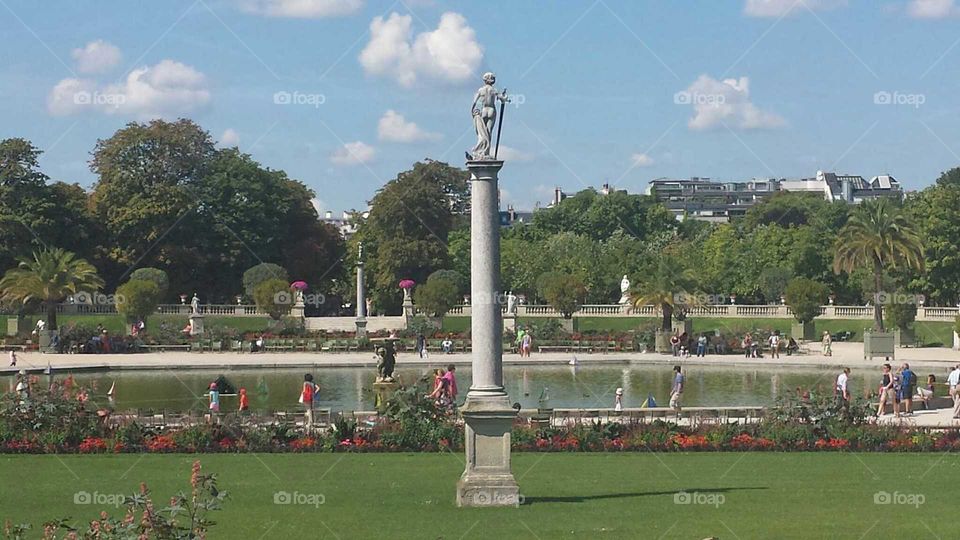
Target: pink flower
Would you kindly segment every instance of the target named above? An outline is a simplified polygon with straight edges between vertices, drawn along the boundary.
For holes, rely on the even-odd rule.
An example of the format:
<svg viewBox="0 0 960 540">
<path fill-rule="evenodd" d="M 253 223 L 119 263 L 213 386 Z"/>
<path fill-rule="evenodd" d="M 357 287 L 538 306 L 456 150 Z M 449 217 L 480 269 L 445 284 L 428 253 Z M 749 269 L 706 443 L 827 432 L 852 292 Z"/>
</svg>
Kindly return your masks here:
<svg viewBox="0 0 960 540">
<path fill-rule="evenodd" d="M 308 288 L 308 284 L 305 281 L 299 280 L 291 283 L 290 286 L 292 289 L 301 290 L 305 290 Z"/>
<path fill-rule="evenodd" d="M 404 279 L 399 282 L 399 287 L 402 289 L 412 289 L 415 284 L 414 280 L 408 279 Z"/>
</svg>

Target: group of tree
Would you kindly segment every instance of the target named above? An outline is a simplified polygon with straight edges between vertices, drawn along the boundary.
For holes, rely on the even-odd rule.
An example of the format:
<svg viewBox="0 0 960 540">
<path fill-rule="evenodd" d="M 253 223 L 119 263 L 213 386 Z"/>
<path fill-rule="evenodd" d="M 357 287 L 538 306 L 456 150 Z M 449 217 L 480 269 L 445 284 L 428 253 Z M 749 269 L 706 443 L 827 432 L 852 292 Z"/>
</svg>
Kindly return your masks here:
<svg viewBox="0 0 960 540">
<path fill-rule="evenodd" d="M 278 264 L 296 279 L 303 280 L 319 291 L 330 291 L 347 275 L 343 263 L 346 246 L 336 229 L 321 222 L 311 201 L 316 195 L 302 183 L 287 176 L 283 171 L 266 168 L 235 148 L 218 149 L 208 133 L 189 120 L 130 123 L 106 139 L 96 141 L 89 167 L 98 176 L 89 193 L 78 185 L 51 181 L 39 168 L 40 151 L 25 139 L 0 140 L 0 272 L 14 267 L 20 259 L 32 257 L 32 253 L 51 248 L 64 249 L 91 263 L 109 291 L 123 284 L 146 298 L 148 286 L 131 276 L 139 268 L 158 268 L 168 276 L 167 284 L 156 291 L 158 301 L 173 301 L 176 295 L 200 293 L 206 302 L 227 302 L 241 292 L 252 298 L 252 291 L 244 291 L 241 279 L 244 270 L 264 261 Z"/>
</svg>

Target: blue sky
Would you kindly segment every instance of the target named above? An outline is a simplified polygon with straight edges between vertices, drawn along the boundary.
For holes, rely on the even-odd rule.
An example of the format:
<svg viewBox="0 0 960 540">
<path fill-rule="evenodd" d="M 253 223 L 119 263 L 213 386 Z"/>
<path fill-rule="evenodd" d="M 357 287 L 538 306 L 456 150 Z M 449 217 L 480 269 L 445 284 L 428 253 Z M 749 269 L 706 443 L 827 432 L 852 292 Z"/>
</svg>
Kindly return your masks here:
<svg viewBox="0 0 960 540">
<path fill-rule="evenodd" d="M 634 192 L 656 177 L 706 176 L 727 180 L 813 176 L 818 169 L 872 176 L 889 172 L 912 190 L 930 184 L 942 170 L 959 165 L 960 0 L 861 1 L 851 0 L 504 1 L 500 2 L 332 0 L 166 0 L 162 2 L 0 0 L 0 137 L 26 137 L 45 150 L 42 166 L 52 178 L 90 186 L 96 179 L 86 165 L 95 142 L 135 119 L 191 117 L 225 145 L 236 145 L 266 166 L 283 169 L 315 190 L 322 209 L 363 208 L 379 186 L 425 156 L 462 166 L 463 152 L 475 142 L 468 105 L 484 71 L 492 70 L 514 98 L 504 124 L 503 199 L 524 210 L 548 201 L 554 185 L 572 191 L 609 182 Z"/>
</svg>

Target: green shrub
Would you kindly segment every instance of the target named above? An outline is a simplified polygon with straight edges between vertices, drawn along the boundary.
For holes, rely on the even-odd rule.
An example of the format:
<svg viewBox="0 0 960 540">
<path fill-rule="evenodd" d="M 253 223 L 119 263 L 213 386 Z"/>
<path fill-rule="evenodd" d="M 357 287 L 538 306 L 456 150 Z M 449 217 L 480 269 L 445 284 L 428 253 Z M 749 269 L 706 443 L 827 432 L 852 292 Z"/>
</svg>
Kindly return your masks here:
<svg viewBox="0 0 960 540">
<path fill-rule="evenodd" d="M 280 266 L 272 263 L 261 263 L 250 268 L 244 272 L 242 280 L 246 296 L 252 299 L 255 298 L 255 292 L 257 287 L 264 282 L 270 280 L 279 280 L 289 285 L 289 278 L 287 270 Z"/>
</svg>

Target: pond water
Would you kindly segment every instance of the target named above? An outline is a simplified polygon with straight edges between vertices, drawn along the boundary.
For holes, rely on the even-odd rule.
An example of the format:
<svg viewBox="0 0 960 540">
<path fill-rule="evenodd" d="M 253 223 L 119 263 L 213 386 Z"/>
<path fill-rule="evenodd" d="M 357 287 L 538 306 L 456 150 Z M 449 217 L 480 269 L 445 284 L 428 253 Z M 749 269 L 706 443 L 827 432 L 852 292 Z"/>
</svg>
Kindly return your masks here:
<svg viewBox="0 0 960 540">
<path fill-rule="evenodd" d="M 96 372 L 79 372 L 73 377 L 80 385 L 90 388 L 91 401 L 97 404 L 107 404 L 106 392 L 115 383 L 115 407 L 117 411 L 144 410 L 176 412 L 205 409 L 207 405 L 206 390 L 211 382 L 222 374 L 238 388 L 247 388 L 251 409 L 258 411 L 296 410 L 304 372 L 310 371 L 321 388 L 317 406 L 334 410 L 373 410 L 375 397 L 372 387 L 376 374 L 371 368 L 318 368 L 313 370 L 295 369 L 168 370 Z M 543 406 L 559 408 L 592 408 L 613 407 L 616 387 L 624 388 L 624 407 L 639 407 L 651 394 L 659 406 L 667 406 L 672 378 L 671 366 L 629 364 L 611 365 L 578 366 L 504 366 L 504 381 L 512 402 L 518 402 L 525 408 L 536 408 L 543 396 Z M 684 403 L 688 406 L 722 406 L 769 405 L 797 388 L 821 388 L 821 392 L 830 392 L 839 369 L 705 366 L 688 366 Z M 855 370 L 851 377 L 851 394 L 862 395 L 865 389 L 873 388 L 879 377 L 873 370 Z M 409 383 L 428 373 L 428 368 L 398 367 L 397 374 L 402 382 Z M 462 402 L 470 383 L 470 368 L 465 366 L 456 370 L 460 394 L 458 401 Z M 220 405 L 224 412 L 237 407 L 236 397 L 224 396 Z M 13 390 L 13 376 L 0 377 L 2 388 Z M 48 376 L 40 375 L 40 384 L 46 384 Z M 67 372 L 57 372 L 56 378 L 67 377 Z"/>
</svg>

